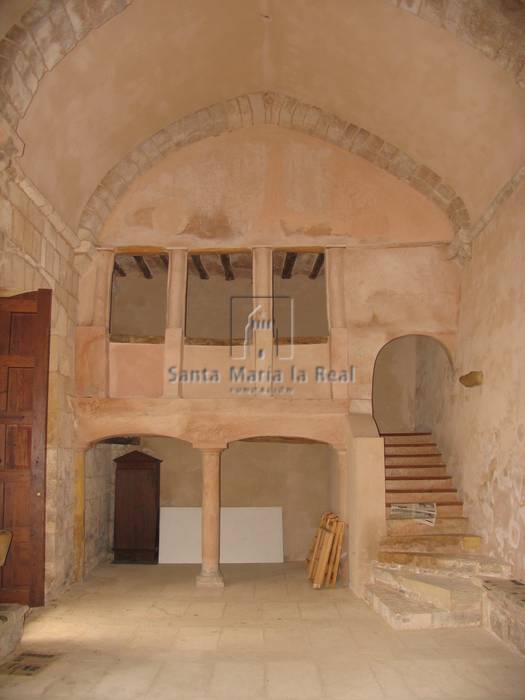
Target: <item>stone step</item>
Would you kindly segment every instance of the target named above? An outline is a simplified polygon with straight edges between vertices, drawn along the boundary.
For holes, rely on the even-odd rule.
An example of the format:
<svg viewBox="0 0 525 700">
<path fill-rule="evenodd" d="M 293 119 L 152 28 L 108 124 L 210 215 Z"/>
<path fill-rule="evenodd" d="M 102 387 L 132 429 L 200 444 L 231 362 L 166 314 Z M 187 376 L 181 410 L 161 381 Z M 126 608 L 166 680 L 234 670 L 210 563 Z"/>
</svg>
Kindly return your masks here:
<svg viewBox="0 0 525 700">
<path fill-rule="evenodd" d="M 381 435 L 384 439 L 385 446 L 389 445 L 404 444 L 429 444 L 427 443 L 435 444 L 431 433 L 386 433 Z"/>
<path fill-rule="evenodd" d="M 469 522 L 467 517 L 438 517 L 434 526 L 430 526 L 422 521 L 415 519 L 387 519 L 387 534 L 390 535 L 447 534 L 445 533 L 462 534 L 467 533 Z"/>
<path fill-rule="evenodd" d="M 386 504 L 399 503 L 431 503 L 435 502 L 450 503 L 460 503 L 456 489 L 428 490 L 415 491 L 406 489 L 386 489 Z"/>
<path fill-rule="evenodd" d="M 387 490 L 405 489 L 407 490 L 412 489 L 416 491 L 430 490 L 453 489 L 453 483 L 451 477 L 443 476 L 420 478 L 417 476 L 402 477 L 404 476 L 396 476 L 394 477 L 386 477 L 385 481 Z"/>
<path fill-rule="evenodd" d="M 380 544 L 380 550 L 385 551 L 444 553 L 458 554 L 463 552 L 468 553 L 479 552 L 482 545 L 482 540 L 480 536 L 469 534 L 452 534 L 429 533 L 414 535 L 390 535 L 383 539 Z"/>
<path fill-rule="evenodd" d="M 385 478 L 396 477 L 418 477 L 447 476 L 446 466 L 431 466 L 425 465 L 421 466 L 415 465 L 404 466 L 385 467 Z"/>
<path fill-rule="evenodd" d="M 394 629 L 403 630 L 410 630 L 479 625 L 479 621 L 465 613 L 457 613 L 441 610 L 433 604 L 411 598 L 394 588 L 380 584 L 375 584 L 367 587 L 366 598 L 375 611 L 381 615 Z"/>
<path fill-rule="evenodd" d="M 445 502 L 437 503 L 437 518 L 448 517 L 463 517 L 463 505 L 461 502 L 451 501 Z M 386 515 L 387 521 L 390 517 L 390 513 L 389 504 L 387 504 Z"/>
<path fill-rule="evenodd" d="M 398 465 L 400 466 L 421 465 L 434 465 L 445 466 L 442 459 L 441 455 L 439 454 L 429 454 L 411 455 L 407 454 L 401 455 L 385 456 L 385 467 Z"/>
<path fill-rule="evenodd" d="M 411 567 L 414 573 L 436 573 L 447 572 L 454 575 L 466 577 L 475 576 L 493 576 L 510 577 L 510 567 L 483 555 L 463 553 L 459 554 L 419 552 L 415 551 L 378 551 L 378 562 L 383 564 L 406 566 Z"/>
<path fill-rule="evenodd" d="M 482 588 L 467 578 L 424 574 L 416 574 L 407 572 L 402 568 L 398 570 L 392 570 L 377 568 L 374 572 L 374 582 L 394 588 L 411 598 L 429 603 L 442 610 L 453 612 L 472 613 L 479 625 L 481 619 Z"/>
<path fill-rule="evenodd" d="M 401 455 L 410 454 L 408 455 L 429 454 L 441 454 L 435 444 L 428 443 L 426 444 L 415 444 L 385 445 L 385 456 Z"/>
</svg>

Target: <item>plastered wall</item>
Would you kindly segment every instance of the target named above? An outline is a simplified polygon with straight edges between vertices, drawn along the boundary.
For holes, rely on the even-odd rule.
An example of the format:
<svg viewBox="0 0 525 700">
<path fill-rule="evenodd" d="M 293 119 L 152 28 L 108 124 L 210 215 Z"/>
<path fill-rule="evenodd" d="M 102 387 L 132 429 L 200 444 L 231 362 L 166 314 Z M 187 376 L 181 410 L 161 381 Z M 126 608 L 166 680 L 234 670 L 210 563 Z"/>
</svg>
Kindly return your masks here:
<svg viewBox="0 0 525 700">
<path fill-rule="evenodd" d="M 230 339 L 230 298 L 235 297 L 250 297 L 253 293 L 251 276 L 238 276 L 232 282 L 226 281 L 222 276 L 213 275 L 207 280 L 201 280 L 198 276 L 188 274 L 187 293 L 186 326 L 185 331 L 186 336 L 192 338 L 208 338 L 226 340 Z M 233 329 L 233 337 L 243 337 L 244 327 L 237 323 Z"/>
<path fill-rule="evenodd" d="M 248 248 L 259 245 L 296 248 L 312 246 L 344 246 L 344 323 L 348 330 L 349 363 L 357 367 L 356 384 L 351 387 L 352 398 L 370 407 L 374 361 L 379 351 L 390 339 L 409 334 L 430 334 L 452 346 L 456 330 L 461 268 L 450 259 L 447 246 L 453 232 L 446 218 L 437 206 L 392 176 L 381 171 L 363 159 L 313 137 L 268 125 L 247 128 L 190 144 L 183 149 L 173 151 L 133 181 L 106 221 L 99 240 L 109 246 L 151 245 L 166 246 Z M 216 307 L 203 304 L 200 312 L 208 322 L 221 319 Z M 323 327 L 305 324 L 304 335 L 323 335 Z M 187 335 L 200 335 L 189 324 Z M 196 310 L 192 310 L 188 320 L 197 319 Z M 320 315 L 304 313 L 305 318 Z M 219 337 L 220 328 L 213 333 Z"/>
<path fill-rule="evenodd" d="M 428 362 L 421 370 L 419 381 L 420 395 L 425 387 L 426 402 L 421 402 L 420 421 L 432 425 L 464 500 L 466 512 L 471 518 L 472 530 L 485 536 L 490 553 L 512 564 L 515 577 L 525 579 L 525 392 L 524 368 L 525 314 L 525 188 L 523 184 L 506 203 L 473 246 L 473 254 L 463 273 L 457 349 L 454 373 L 447 371 L 442 359 L 429 357 Z M 472 370 L 482 370 L 484 375 L 484 385 L 468 389 L 457 383 L 458 376 Z"/>
<path fill-rule="evenodd" d="M 114 277 L 112 288 L 110 329 L 111 333 L 116 335 L 149 336 L 164 336 L 166 320 L 167 274 L 154 274 L 152 279 L 136 277 Z"/>
<path fill-rule="evenodd" d="M 407 432 L 414 430 L 416 419 L 416 388 L 417 350 L 418 336 L 411 335 L 400 338 L 389 343 L 380 352 L 376 361 L 374 372 L 373 393 L 373 413 L 380 433 L 397 432 Z"/>
</svg>

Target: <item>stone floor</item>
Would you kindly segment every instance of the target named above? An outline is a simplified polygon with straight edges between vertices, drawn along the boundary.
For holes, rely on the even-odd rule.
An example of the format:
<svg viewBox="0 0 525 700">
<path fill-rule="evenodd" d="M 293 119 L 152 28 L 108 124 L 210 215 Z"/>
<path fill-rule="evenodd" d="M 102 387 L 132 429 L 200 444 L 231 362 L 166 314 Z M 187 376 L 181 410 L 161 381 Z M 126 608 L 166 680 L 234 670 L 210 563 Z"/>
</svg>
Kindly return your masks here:
<svg viewBox="0 0 525 700">
<path fill-rule="evenodd" d="M 37 698 L 97 700 L 102 699 L 180 700 L 231 699 L 319 700 L 450 699 L 457 700 L 525 698 L 525 659 L 510 651 L 483 629 L 469 629 L 396 632 L 346 589 L 313 591 L 306 583 L 302 565 L 232 565 L 223 567 L 227 586 L 223 591 L 201 591 L 194 589 L 195 566 L 119 566 L 107 565 L 99 567 L 86 583 L 72 588 L 56 605 L 31 614 L 19 651 L 57 653 L 58 659 L 34 677 L 0 676 L 0 699 L 5 700 Z"/>
</svg>

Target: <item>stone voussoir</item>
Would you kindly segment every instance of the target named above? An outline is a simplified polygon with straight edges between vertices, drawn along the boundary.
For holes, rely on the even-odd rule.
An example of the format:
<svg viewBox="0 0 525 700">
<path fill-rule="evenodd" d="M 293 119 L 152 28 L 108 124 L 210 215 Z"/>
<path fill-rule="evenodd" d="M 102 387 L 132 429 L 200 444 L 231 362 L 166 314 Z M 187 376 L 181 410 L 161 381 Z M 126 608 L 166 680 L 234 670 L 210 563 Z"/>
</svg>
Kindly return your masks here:
<svg viewBox="0 0 525 700">
<path fill-rule="evenodd" d="M 268 124 L 294 129 L 329 142 L 364 158 L 404 181 L 437 204 L 450 219 L 453 226 L 457 230 L 452 214 L 457 219 L 461 211 L 461 221 L 468 219 L 468 213 L 462 199 L 455 192 L 451 203 L 440 194 L 443 184 L 439 175 L 375 134 L 328 113 L 319 108 L 286 95 L 266 91 L 242 95 L 224 102 L 215 104 L 183 117 L 164 128 L 139 145 L 107 173 L 87 203 L 80 220 L 80 228 L 89 229 L 95 237 L 103 226 L 103 220 L 97 221 L 90 214 L 98 209 L 93 200 L 99 198 L 101 189 L 109 188 L 114 197 L 119 198 L 135 178 L 143 172 L 142 163 L 146 164 L 145 154 L 154 150 L 157 154 L 180 148 L 196 141 L 240 128 Z M 120 186 L 115 190 L 115 173 L 119 176 Z M 419 173 L 419 178 L 411 179 L 414 173 Z M 453 193 L 451 186 L 446 184 L 449 192 Z"/>
</svg>

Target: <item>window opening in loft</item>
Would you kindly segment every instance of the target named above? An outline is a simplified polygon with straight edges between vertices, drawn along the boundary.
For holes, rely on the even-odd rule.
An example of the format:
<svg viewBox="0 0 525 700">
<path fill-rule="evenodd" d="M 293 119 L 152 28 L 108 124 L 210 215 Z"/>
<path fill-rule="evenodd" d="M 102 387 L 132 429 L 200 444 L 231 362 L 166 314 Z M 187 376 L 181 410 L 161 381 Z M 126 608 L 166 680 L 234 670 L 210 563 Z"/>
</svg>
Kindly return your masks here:
<svg viewBox="0 0 525 700">
<path fill-rule="evenodd" d="M 117 342 L 163 343 L 165 334 L 169 257 L 167 253 L 157 254 L 133 254 L 116 254 L 113 273 L 110 318 L 110 341 Z"/>
<path fill-rule="evenodd" d="M 273 255 L 273 285 L 275 338 L 281 344 L 294 343 L 327 343 L 329 332 L 327 312 L 326 277 L 325 272 L 325 252 L 303 252 L 299 250 L 274 250 Z"/>
<path fill-rule="evenodd" d="M 231 341 L 239 344 L 243 342 L 246 318 L 252 308 L 252 255 L 250 251 L 225 251 L 211 253 L 193 252 L 188 253 L 187 270 L 186 319 L 185 338 L 186 344 L 204 345 L 228 345 Z M 235 313 L 232 315 L 232 299 L 235 299 Z"/>
</svg>

